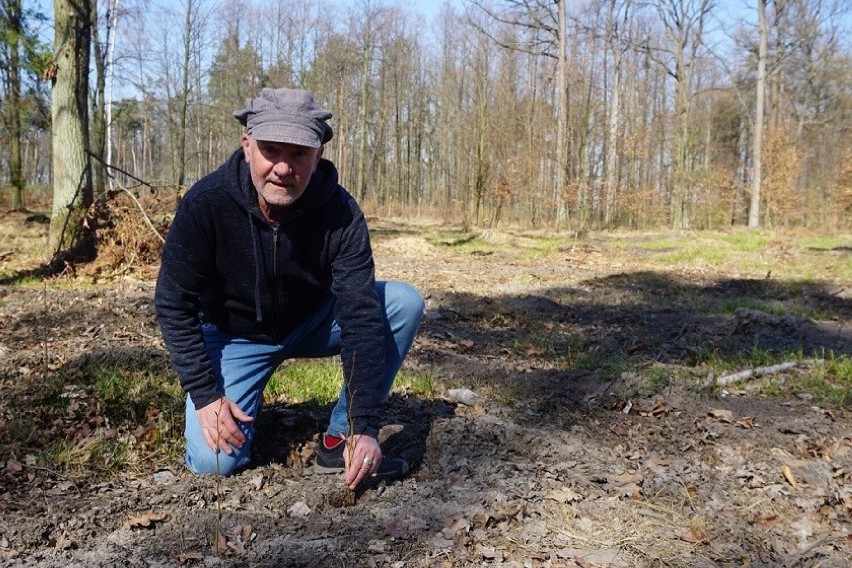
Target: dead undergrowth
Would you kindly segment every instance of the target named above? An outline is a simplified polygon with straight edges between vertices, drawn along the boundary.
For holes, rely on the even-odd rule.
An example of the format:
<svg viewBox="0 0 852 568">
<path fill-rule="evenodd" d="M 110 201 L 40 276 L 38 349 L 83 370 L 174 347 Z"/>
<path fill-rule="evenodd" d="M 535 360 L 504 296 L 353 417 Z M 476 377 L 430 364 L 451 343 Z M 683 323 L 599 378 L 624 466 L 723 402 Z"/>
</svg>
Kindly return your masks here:
<svg viewBox="0 0 852 568">
<path fill-rule="evenodd" d="M 8 566 L 572 566 L 846 566 L 852 551 L 852 440 L 850 422 L 852 296 L 848 241 L 804 235 L 672 234 L 596 235 L 566 238 L 523 232 L 463 232 L 440 226 L 373 220 L 378 277 L 408 280 L 427 296 L 427 314 L 405 372 L 431 376 L 429 392 L 399 388 L 390 399 L 382 441 L 386 450 L 409 459 L 414 474 L 399 483 L 361 488 L 356 506 L 345 506 L 345 490 L 339 478 L 313 474 L 311 460 L 331 407 L 308 400 L 270 400 L 261 417 L 254 465 L 236 477 L 220 480 L 194 478 L 181 465 L 182 400 L 158 335 L 151 303 L 156 248 L 128 206 L 102 234 L 103 262 L 47 281 L 25 276 L 43 261 L 37 250 L 45 227 L 18 214 L 0 212 L 0 481 L 0 558 Z M 797 363 L 781 371 L 722 387 L 714 385 L 719 376 L 783 362 Z"/>
</svg>

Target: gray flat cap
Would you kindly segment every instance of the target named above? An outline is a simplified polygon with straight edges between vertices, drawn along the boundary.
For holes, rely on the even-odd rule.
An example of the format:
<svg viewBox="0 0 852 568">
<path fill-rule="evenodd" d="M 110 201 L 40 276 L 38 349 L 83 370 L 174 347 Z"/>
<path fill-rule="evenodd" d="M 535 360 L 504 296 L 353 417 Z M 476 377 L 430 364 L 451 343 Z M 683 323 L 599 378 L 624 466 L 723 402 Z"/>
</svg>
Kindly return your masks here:
<svg viewBox="0 0 852 568">
<path fill-rule="evenodd" d="M 247 134 L 257 140 L 288 143 L 315 148 L 322 146 L 332 138 L 333 131 L 326 121 L 332 117 L 332 112 L 318 107 L 310 93 L 304 90 L 282 88 L 278 89 L 263 88 L 259 96 L 253 99 L 247 99 L 245 109 L 235 111 L 233 115 L 247 130 Z"/>
</svg>

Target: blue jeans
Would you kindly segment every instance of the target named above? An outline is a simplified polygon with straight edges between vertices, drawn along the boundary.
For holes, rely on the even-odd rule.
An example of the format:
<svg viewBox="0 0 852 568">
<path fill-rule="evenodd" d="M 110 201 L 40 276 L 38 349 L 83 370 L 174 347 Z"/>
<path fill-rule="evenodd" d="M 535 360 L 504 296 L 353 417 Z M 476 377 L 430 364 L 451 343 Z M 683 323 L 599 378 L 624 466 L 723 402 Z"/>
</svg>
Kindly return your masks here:
<svg viewBox="0 0 852 568">
<path fill-rule="evenodd" d="M 226 397 L 234 401 L 249 415 L 257 417 L 262 404 L 262 392 L 273 373 L 286 359 L 326 357 L 340 354 L 340 328 L 334 318 L 334 297 L 329 297 L 315 312 L 278 344 L 264 344 L 221 332 L 212 324 L 202 325 L 206 347 L 220 386 Z M 413 341 L 424 312 L 424 301 L 415 289 L 403 282 L 376 282 L 377 293 L 385 315 L 385 364 L 382 399 L 387 399 L 395 377 Z M 241 449 L 234 449 L 230 455 L 223 452 L 214 453 L 206 443 L 198 421 L 194 406 L 187 395 L 185 429 L 187 466 L 195 473 L 228 475 L 249 463 L 255 423 L 241 424 L 246 440 Z M 349 430 L 345 385 L 332 412 L 329 426 L 326 432 L 335 435 Z"/>
</svg>

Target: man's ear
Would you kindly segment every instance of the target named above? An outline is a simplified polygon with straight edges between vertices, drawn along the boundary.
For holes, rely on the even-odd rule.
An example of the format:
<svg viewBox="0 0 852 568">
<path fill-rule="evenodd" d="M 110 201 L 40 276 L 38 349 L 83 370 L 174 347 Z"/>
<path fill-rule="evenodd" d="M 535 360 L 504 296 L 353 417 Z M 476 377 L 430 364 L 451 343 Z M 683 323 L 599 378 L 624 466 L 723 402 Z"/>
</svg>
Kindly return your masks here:
<svg viewBox="0 0 852 568">
<path fill-rule="evenodd" d="M 250 141 L 249 136 L 244 132 L 241 136 L 241 145 L 244 151 L 244 158 L 247 163 L 249 161 Z"/>
<path fill-rule="evenodd" d="M 321 145 L 318 149 L 316 159 L 313 170 L 315 172 L 322 157 L 324 152 L 324 145 Z"/>
</svg>

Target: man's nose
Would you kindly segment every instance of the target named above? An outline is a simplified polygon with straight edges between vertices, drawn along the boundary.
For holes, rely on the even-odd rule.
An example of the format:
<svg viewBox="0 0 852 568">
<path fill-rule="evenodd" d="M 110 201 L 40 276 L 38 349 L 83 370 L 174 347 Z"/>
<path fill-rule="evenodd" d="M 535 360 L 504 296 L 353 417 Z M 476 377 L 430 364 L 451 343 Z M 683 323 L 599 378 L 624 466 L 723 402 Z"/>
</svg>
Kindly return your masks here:
<svg viewBox="0 0 852 568">
<path fill-rule="evenodd" d="M 273 171 L 277 176 L 282 177 L 287 177 L 292 173 L 292 169 L 289 163 L 286 159 L 280 159 L 276 161 L 273 167 Z"/>
</svg>

